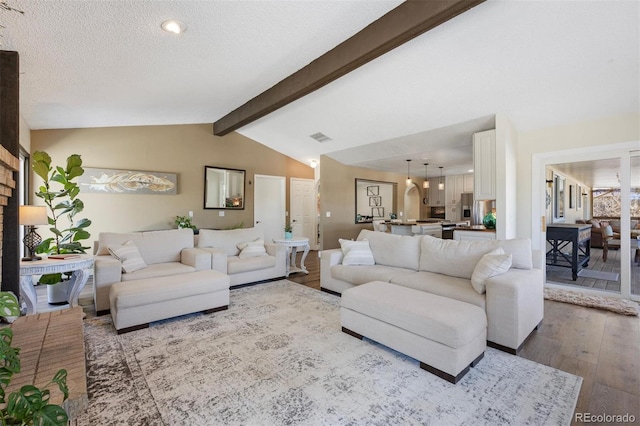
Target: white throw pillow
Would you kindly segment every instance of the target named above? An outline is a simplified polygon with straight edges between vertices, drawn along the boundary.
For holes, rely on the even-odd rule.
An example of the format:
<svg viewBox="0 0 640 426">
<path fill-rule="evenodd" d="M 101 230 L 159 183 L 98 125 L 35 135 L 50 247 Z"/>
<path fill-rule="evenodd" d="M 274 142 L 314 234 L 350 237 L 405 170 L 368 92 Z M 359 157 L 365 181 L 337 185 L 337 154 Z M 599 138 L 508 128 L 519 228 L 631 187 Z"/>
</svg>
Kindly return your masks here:
<svg viewBox="0 0 640 426">
<path fill-rule="evenodd" d="M 343 255 L 342 265 L 374 265 L 375 261 L 369 245 L 369 241 L 365 239 L 358 241 L 339 239 Z"/>
<path fill-rule="evenodd" d="M 256 239 L 258 240 L 247 242 L 238 243 L 236 247 L 240 250 L 239 257 L 242 258 L 246 258 L 263 256 L 267 256 L 267 254 L 264 245 L 264 239 Z"/>
<path fill-rule="evenodd" d="M 123 272 L 129 273 L 148 267 L 141 255 L 137 247 L 133 241 L 128 241 L 121 245 L 108 245 L 108 250 L 110 254 L 121 262 Z"/>
<path fill-rule="evenodd" d="M 473 272 L 471 279 L 471 283 L 473 287 L 479 294 L 483 294 L 486 290 L 485 281 L 490 278 L 504 273 L 509 270 L 512 264 L 512 254 L 506 254 L 502 248 L 498 248 L 484 255 L 477 264 Z"/>
</svg>

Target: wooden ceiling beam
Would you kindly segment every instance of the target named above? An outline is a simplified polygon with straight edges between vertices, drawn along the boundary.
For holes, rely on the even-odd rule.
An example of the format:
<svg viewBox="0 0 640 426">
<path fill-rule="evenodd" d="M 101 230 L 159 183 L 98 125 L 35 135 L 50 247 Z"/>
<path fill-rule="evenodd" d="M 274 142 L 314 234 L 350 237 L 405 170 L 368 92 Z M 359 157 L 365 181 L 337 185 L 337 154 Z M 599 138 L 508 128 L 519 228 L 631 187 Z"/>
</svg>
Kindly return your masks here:
<svg viewBox="0 0 640 426">
<path fill-rule="evenodd" d="M 484 2 L 486 0 L 408 0 L 386 14 L 331 50 L 215 122 L 213 126 L 215 135 L 223 136 L 248 124 L 314 91 L 427 31 Z"/>
</svg>

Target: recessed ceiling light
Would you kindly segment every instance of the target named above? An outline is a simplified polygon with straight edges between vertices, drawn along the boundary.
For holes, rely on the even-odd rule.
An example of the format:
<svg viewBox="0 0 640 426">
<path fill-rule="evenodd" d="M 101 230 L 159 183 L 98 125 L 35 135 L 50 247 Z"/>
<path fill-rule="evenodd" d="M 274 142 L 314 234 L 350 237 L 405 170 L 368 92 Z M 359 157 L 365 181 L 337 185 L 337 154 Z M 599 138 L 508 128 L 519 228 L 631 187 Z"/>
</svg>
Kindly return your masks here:
<svg viewBox="0 0 640 426">
<path fill-rule="evenodd" d="M 164 31 L 170 32 L 175 34 L 179 34 L 185 32 L 187 28 L 185 24 L 179 21 L 172 20 L 169 20 L 162 22 L 161 27 Z"/>
</svg>

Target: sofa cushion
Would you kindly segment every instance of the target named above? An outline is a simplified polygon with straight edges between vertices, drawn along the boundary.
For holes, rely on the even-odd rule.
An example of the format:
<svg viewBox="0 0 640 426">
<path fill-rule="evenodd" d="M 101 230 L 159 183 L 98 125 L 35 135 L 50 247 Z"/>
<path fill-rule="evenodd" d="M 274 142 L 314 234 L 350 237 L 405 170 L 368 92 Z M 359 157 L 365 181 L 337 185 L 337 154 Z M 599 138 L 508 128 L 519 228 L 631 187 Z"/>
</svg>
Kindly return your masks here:
<svg viewBox="0 0 640 426">
<path fill-rule="evenodd" d="M 469 303 L 485 309 L 485 296 L 477 293 L 473 288 L 468 279 L 455 277 L 431 272 L 419 271 L 421 272 L 399 273 L 391 277 L 390 282 L 399 285 L 410 288 Z"/>
<path fill-rule="evenodd" d="M 374 256 L 375 264 L 409 269 L 417 271 L 420 257 L 420 236 L 404 236 L 368 230 L 362 230 L 358 236 L 357 240 L 360 241 L 366 238 L 369 242 L 369 245 Z"/>
<path fill-rule="evenodd" d="M 480 295 L 486 292 L 485 281 L 490 278 L 505 273 L 511 267 L 512 261 L 512 254 L 506 254 L 503 249 L 500 247 L 483 256 L 474 269 L 471 279 L 471 283 L 473 287 Z"/>
<path fill-rule="evenodd" d="M 375 261 L 367 239 L 366 238 L 361 241 L 356 241 L 341 239 L 339 241 L 343 254 L 342 265 L 374 265 Z"/>
<path fill-rule="evenodd" d="M 271 268 L 275 266 L 276 257 L 271 256 L 262 256 L 246 258 L 241 258 L 237 256 L 231 256 L 227 258 L 227 273 L 230 275 L 238 273 L 253 271 L 267 268 Z"/>
<path fill-rule="evenodd" d="M 111 244 L 122 244 L 127 241 L 133 241 L 137 247 L 143 259 L 148 265 L 167 262 L 179 262 L 181 257 L 181 251 L 185 248 L 194 248 L 194 237 L 192 229 L 173 229 L 171 230 L 138 232 L 130 233 L 100 233 L 98 243 L 97 255 L 104 255 L 109 254 L 107 246 Z"/>
<path fill-rule="evenodd" d="M 166 263 L 162 263 L 150 265 L 143 269 L 130 273 L 122 274 L 121 281 L 128 281 L 147 278 L 155 278 L 186 273 L 192 272 L 196 271 L 195 267 L 183 264 L 179 262 L 168 262 Z"/>
<path fill-rule="evenodd" d="M 108 250 L 110 254 L 121 262 L 123 272 L 127 273 L 131 273 L 149 266 L 144 261 L 136 245 L 132 241 L 128 241 L 121 245 L 116 245 L 114 244 L 108 245 Z"/>
<path fill-rule="evenodd" d="M 377 280 L 380 281 L 389 281 L 394 276 L 406 272 L 406 269 L 390 267 L 381 265 L 363 266 L 355 266 L 335 265 L 331 267 L 331 277 L 356 285 L 358 285 Z"/>
<path fill-rule="evenodd" d="M 246 228 L 227 230 L 219 230 L 201 229 L 199 232 L 197 247 L 206 247 L 224 250 L 228 256 L 237 256 L 240 251 L 236 245 L 240 243 L 250 241 L 255 241 L 258 239 L 264 239 L 264 234 L 261 227 L 254 227 L 250 228 Z"/>
<path fill-rule="evenodd" d="M 265 248 L 263 239 L 258 239 L 255 241 L 245 242 L 237 244 L 237 248 L 240 250 L 239 257 L 241 258 L 245 258 L 263 256 L 267 256 Z"/>
<path fill-rule="evenodd" d="M 421 238 L 420 267 L 421 271 L 433 272 L 461 278 L 471 279 L 472 274 L 475 267 L 483 255 L 491 251 L 495 248 L 492 241 L 468 241 L 446 240 L 425 235 Z"/>
<path fill-rule="evenodd" d="M 516 239 L 496 240 L 492 241 L 493 247 L 500 247 L 508 254 L 512 254 L 512 263 L 511 267 L 519 269 L 533 269 L 533 258 L 531 240 L 527 238 L 522 238 L 520 239 Z"/>
</svg>

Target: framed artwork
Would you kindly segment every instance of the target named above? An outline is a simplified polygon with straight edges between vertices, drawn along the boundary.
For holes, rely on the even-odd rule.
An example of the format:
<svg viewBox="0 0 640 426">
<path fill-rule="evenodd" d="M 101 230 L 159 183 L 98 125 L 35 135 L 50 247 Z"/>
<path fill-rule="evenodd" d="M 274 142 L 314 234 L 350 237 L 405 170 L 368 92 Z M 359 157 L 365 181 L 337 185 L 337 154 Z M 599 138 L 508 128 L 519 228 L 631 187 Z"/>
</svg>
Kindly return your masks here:
<svg viewBox="0 0 640 426">
<path fill-rule="evenodd" d="M 583 196 L 582 193 L 582 189 L 581 185 L 577 185 L 576 188 L 576 194 L 577 198 L 576 203 L 576 209 L 578 210 L 582 209 L 582 200 Z"/>
<path fill-rule="evenodd" d="M 177 175 L 174 173 L 109 169 L 84 167 L 85 173 L 77 179 L 82 192 L 91 193 L 135 194 L 175 195 L 177 192 Z"/>
<path fill-rule="evenodd" d="M 372 212 L 371 216 L 375 218 L 380 218 L 384 217 L 384 207 L 372 207 L 371 212 Z"/>
<path fill-rule="evenodd" d="M 367 195 L 370 196 L 378 196 L 379 194 L 379 186 L 367 186 L 366 191 L 367 189 Z"/>
<path fill-rule="evenodd" d="M 565 194 L 565 178 L 558 175 L 554 175 L 554 219 L 564 219 L 565 215 L 565 200 L 564 202 Z"/>
<path fill-rule="evenodd" d="M 576 192 L 575 190 L 576 186 L 572 184 L 570 185 L 569 186 L 569 208 L 572 209 L 576 208 Z"/>
<path fill-rule="evenodd" d="M 382 204 L 382 198 L 379 196 L 372 196 L 370 197 L 369 198 L 369 206 L 381 206 Z"/>
</svg>

